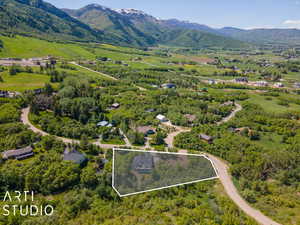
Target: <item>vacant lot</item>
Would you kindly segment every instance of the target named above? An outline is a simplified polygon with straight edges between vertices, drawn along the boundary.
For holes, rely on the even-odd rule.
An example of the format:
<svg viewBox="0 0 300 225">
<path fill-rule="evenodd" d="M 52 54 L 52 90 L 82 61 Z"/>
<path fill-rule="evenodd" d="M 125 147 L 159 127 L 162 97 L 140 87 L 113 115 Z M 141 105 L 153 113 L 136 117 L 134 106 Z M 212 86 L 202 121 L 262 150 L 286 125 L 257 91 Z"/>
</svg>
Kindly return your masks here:
<svg viewBox="0 0 300 225">
<path fill-rule="evenodd" d="M 8 72 L 2 72 L 4 73 L 0 73 L 1 77 L 3 78 L 4 82 L 0 82 L 0 90 L 16 91 L 23 92 L 26 90 L 31 90 L 43 87 L 45 84 L 50 82 L 50 76 L 38 74 L 26 73 L 20 73 L 16 75 L 12 76 L 7 73 Z"/>
</svg>

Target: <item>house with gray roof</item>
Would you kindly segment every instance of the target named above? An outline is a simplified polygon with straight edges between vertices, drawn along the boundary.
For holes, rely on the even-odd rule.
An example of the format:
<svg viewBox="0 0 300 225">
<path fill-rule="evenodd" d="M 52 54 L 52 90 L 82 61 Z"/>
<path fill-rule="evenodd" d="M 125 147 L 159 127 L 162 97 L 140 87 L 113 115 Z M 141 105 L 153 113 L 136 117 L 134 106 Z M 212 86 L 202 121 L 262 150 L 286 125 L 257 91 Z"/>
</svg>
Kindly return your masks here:
<svg viewBox="0 0 300 225">
<path fill-rule="evenodd" d="M 72 150 L 68 148 L 66 148 L 63 155 L 63 160 L 66 161 L 70 161 L 77 164 L 81 165 L 85 163 L 87 160 L 86 156 L 83 154 L 79 152 L 75 149 L 72 149 Z"/>
<path fill-rule="evenodd" d="M 147 153 L 143 154 L 141 154 L 137 156 L 133 159 L 132 165 L 132 169 L 140 173 L 149 173 L 153 170 L 154 166 L 153 156 L 151 154 Z"/>
<path fill-rule="evenodd" d="M 4 160 L 13 159 L 22 160 L 30 157 L 34 155 L 32 146 L 28 146 L 26 147 L 21 149 L 13 150 L 9 150 L 2 153 L 2 157 Z"/>
</svg>

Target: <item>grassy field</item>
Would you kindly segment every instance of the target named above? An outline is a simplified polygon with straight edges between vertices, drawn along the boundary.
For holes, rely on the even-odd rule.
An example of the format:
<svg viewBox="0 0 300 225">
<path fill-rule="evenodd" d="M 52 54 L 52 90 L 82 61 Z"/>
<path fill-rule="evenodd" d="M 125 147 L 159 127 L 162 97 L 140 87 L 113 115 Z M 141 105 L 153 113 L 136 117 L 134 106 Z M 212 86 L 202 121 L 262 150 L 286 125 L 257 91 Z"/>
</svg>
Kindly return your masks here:
<svg viewBox="0 0 300 225">
<path fill-rule="evenodd" d="M 104 80 L 111 80 L 111 79 L 104 75 L 103 76 L 99 73 L 95 72 L 89 70 L 76 65 L 71 64 L 73 65 L 71 66 L 77 69 L 75 70 L 71 70 L 59 68 L 56 69 L 59 71 L 64 71 L 68 73 L 69 74 L 76 75 L 87 76 L 92 78 L 96 78 L 100 79 L 100 78 Z"/>
<path fill-rule="evenodd" d="M 278 104 L 278 98 L 275 97 L 268 101 L 266 96 L 262 96 L 258 94 L 252 93 L 249 94 L 250 98 L 248 101 L 259 105 L 267 112 L 274 113 L 283 113 L 289 111 L 299 111 L 300 109 L 300 105 L 290 103 L 289 106 L 283 106 Z"/>
<path fill-rule="evenodd" d="M 279 135 L 275 133 L 262 133 L 259 141 L 253 141 L 257 144 L 261 146 L 269 149 L 274 148 L 281 150 L 279 149 L 286 147 L 286 145 L 282 143 L 281 143 L 283 136 Z"/>
<path fill-rule="evenodd" d="M 0 40 L 2 40 L 4 44 L 4 48 L 0 52 L 0 57 L 16 57 L 21 58 L 40 57 L 50 55 L 64 58 L 69 59 L 78 59 L 82 58 L 89 59 L 94 59 L 95 55 L 85 48 L 84 45 L 59 43 L 50 42 L 33 38 L 17 36 L 16 38 L 11 38 L 3 36 L 0 36 Z"/>
<path fill-rule="evenodd" d="M 50 76 L 40 74 L 28 73 L 23 72 L 13 76 L 9 75 L 7 71 L 0 73 L 1 77 L 3 78 L 4 82 L 0 82 L 0 90 L 14 91 L 23 92 L 27 90 L 31 90 L 43 87 L 46 83 L 50 83 Z"/>
</svg>

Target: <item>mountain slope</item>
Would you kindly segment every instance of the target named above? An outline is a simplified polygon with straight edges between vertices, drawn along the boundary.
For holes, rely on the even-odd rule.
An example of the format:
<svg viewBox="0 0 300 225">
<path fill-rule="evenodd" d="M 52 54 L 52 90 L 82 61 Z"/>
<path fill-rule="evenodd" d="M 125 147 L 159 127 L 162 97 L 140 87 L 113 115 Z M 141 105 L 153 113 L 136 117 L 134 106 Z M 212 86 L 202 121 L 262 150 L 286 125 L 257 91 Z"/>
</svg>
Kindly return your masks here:
<svg viewBox="0 0 300 225">
<path fill-rule="evenodd" d="M 183 47 L 200 48 L 244 48 L 249 47 L 251 46 L 247 44 L 240 41 L 227 38 L 204 32 L 200 32 L 196 30 L 178 29 L 174 29 L 176 30 L 171 30 L 165 33 L 164 37 L 161 41 L 161 43 L 166 45 Z"/>
<path fill-rule="evenodd" d="M 57 39 L 62 40 L 85 41 L 93 41 L 102 40 L 102 33 L 91 28 L 87 25 L 71 17 L 67 14 L 54 6 L 41 0 L 1 0 L 0 5 L 0 19 L 1 17 L 0 30 L 3 32 L 28 35 L 29 36 L 34 36 L 46 39 L 56 40 Z"/>
<path fill-rule="evenodd" d="M 230 48 L 237 48 L 248 47 L 249 45 L 239 41 L 233 40 L 232 38 L 210 33 L 204 31 L 182 26 L 172 25 L 170 21 L 160 20 L 139 10 L 129 9 L 113 10 L 96 4 L 92 4 L 78 10 L 62 9 L 71 16 L 89 25 L 94 28 L 103 30 L 104 32 L 118 37 L 124 40 L 127 44 L 145 46 L 160 44 L 184 47 L 189 47 L 200 48 L 207 47 Z"/>
<path fill-rule="evenodd" d="M 155 44 L 156 39 L 151 36 L 144 33 L 140 30 L 131 22 L 129 18 L 113 10 L 96 4 L 91 4 L 78 10 L 62 9 L 71 16 L 83 22 L 84 23 L 88 24 L 93 28 L 102 30 L 107 35 L 114 36 L 118 38 L 123 42 L 128 45 L 143 46 L 147 46 Z"/>
</svg>

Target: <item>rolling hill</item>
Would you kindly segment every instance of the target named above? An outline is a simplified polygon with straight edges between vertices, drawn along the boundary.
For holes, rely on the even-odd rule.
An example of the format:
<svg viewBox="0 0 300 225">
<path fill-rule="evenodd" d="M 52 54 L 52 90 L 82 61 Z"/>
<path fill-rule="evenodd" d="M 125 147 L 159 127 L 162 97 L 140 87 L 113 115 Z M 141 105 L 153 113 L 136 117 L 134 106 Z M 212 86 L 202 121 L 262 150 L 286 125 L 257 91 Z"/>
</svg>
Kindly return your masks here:
<svg viewBox="0 0 300 225">
<path fill-rule="evenodd" d="M 218 30 L 219 33 L 232 38 L 243 41 L 259 44 L 271 44 L 292 45 L 299 45 L 300 43 L 300 30 L 298 29 L 256 29 L 246 30 L 229 27 L 228 27 L 223 28 Z"/>
</svg>

